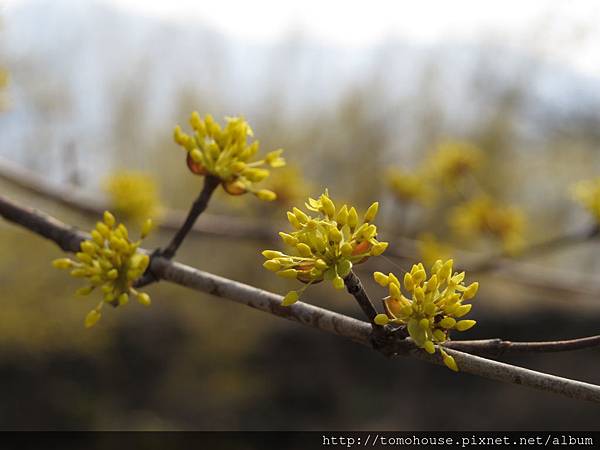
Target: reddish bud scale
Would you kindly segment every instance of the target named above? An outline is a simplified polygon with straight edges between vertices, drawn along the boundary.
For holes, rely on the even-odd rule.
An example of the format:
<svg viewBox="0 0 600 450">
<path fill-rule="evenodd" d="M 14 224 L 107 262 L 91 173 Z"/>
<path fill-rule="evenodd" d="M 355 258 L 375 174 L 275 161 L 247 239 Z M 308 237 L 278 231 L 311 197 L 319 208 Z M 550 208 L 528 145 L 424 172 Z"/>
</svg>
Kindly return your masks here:
<svg viewBox="0 0 600 450">
<path fill-rule="evenodd" d="M 191 172 L 197 175 L 201 175 L 202 176 L 207 175 L 207 171 L 205 167 L 201 164 L 194 161 L 188 152 L 186 160 L 187 164 L 187 165 Z"/>
<path fill-rule="evenodd" d="M 224 189 L 228 194 L 233 195 L 235 196 L 244 194 L 247 192 L 246 188 L 241 182 L 234 180 L 235 181 L 231 181 L 223 182 L 222 184 Z"/>
</svg>

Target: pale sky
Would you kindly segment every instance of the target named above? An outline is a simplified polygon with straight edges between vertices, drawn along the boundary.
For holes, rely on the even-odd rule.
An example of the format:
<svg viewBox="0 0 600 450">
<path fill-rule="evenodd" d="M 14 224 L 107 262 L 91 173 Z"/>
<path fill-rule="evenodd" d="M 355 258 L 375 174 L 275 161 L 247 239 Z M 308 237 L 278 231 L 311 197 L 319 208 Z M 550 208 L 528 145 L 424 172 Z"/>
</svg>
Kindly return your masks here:
<svg viewBox="0 0 600 450">
<path fill-rule="evenodd" d="M 370 46 L 388 37 L 398 37 L 426 43 L 452 39 L 472 41 L 492 36 L 500 37 L 510 45 L 529 47 L 533 50 L 590 75 L 600 76 L 600 26 L 600 1 L 593 0 L 378 0 L 212 0 L 102 0 L 121 9 L 177 21 L 202 21 L 231 36 L 261 41 L 269 41 L 295 33 L 343 46 Z M 10 6 L 28 0 L 3 0 L 4 5 Z"/>
</svg>

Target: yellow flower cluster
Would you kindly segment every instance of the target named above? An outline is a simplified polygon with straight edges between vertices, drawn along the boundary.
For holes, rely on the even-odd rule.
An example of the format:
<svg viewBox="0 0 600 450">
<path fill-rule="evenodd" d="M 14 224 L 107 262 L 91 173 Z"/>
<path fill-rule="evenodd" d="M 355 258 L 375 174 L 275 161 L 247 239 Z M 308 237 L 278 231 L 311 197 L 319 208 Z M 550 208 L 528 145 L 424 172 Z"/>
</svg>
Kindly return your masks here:
<svg viewBox="0 0 600 450">
<path fill-rule="evenodd" d="M 572 187 L 572 193 L 575 200 L 577 201 L 594 216 L 595 220 L 600 224 L 600 178 L 596 178 L 596 179 L 580 181 Z"/>
<path fill-rule="evenodd" d="M 109 212 L 104 212 L 103 222 L 98 222 L 95 228 L 91 233 L 91 239 L 82 242 L 80 248 L 74 260 L 63 258 L 53 261 L 53 266 L 60 269 L 71 269 L 70 274 L 75 277 L 88 279 L 89 285 L 76 290 L 78 295 L 88 295 L 98 287 L 101 291 L 104 299 L 85 317 L 85 327 L 92 327 L 101 317 L 101 310 L 104 303 L 108 303 L 114 306 L 121 306 L 126 304 L 129 300 L 130 295 L 134 295 L 141 304 L 148 306 L 151 302 L 148 294 L 140 292 L 133 288 L 133 284 L 145 271 L 149 263 L 149 256 L 138 251 L 141 240 L 132 243 L 129 239 L 127 228 L 122 224 L 117 224 L 114 216 Z M 142 228 L 141 239 L 149 233 L 152 224 L 149 219 Z"/>
<path fill-rule="evenodd" d="M 286 207 L 294 204 L 301 199 L 306 198 L 311 190 L 311 185 L 302 174 L 298 167 L 289 165 L 273 172 L 267 181 L 267 187 L 271 190 L 276 193 L 276 199 L 277 203 Z"/>
<path fill-rule="evenodd" d="M 387 176 L 387 181 L 390 188 L 399 201 L 406 203 L 414 203 L 427 205 L 433 200 L 435 192 L 431 187 L 426 177 L 419 172 L 408 172 L 404 170 L 395 168 L 388 171 Z"/>
<path fill-rule="evenodd" d="M 147 174 L 140 172 L 123 170 L 112 174 L 107 178 L 104 184 L 104 189 L 108 194 L 111 207 L 118 215 L 128 217 L 142 224 L 147 217 L 155 217 L 159 214 L 160 208 L 160 202 L 158 192 L 158 188 L 154 178 Z"/>
<path fill-rule="evenodd" d="M 436 152 L 430 156 L 429 164 L 432 174 L 440 181 L 448 185 L 453 185 L 479 168 L 483 160 L 483 154 L 481 150 L 475 146 L 467 142 L 457 141 L 447 141 L 440 144 Z"/>
<path fill-rule="evenodd" d="M 428 280 L 424 266 L 420 263 L 413 266 L 410 272 L 406 273 L 403 280 L 404 289 L 409 295 L 410 299 L 402 294 L 400 281 L 392 272 L 387 275 L 380 272 L 374 272 L 374 278 L 377 283 L 389 289 L 389 296 L 384 299 L 385 314 L 380 314 L 375 317 L 375 323 L 381 325 L 390 323 L 406 326 L 408 333 L 418 347 L 422 348 L 430 354 L 435 353 L 436 345 L 448 341 L 450 330 L 466 331 L 477 323 L 473 320 L 458 320 L 471 310 L 472 304 L 463 304 L 464 301 L 472 299 L 477 293 L 479 283 L 475 282 L 466 287 L 464 283 L 465 272 L 453 273 L 453 260 L 444 261 L 439 260 L 434 263 L 431 269 L 431 275 Z M 446 366 L 455 371 L 459 370 L 453 357 L 448 354 L 439 346 L 440 353 Z"/>
<path fill-rule="evenodd" d="M 433 204 L 441 187 L 445 189 L 455 186 L 468 175 L 476 171 L 482 164 L 484 157 L 483 152 L 478 148 L 470 143 L 458 141 L 447 141 L 441 143 L 435 152 L 428 157 L 416 170 L 393 169 L 388 172 L 387 183 L 392 191 L 400 201 L 421 204 L 427 206 Z"/>
<path fill-rule="evenodd" d="M 525 216 L 519 208 L 497 204 L 489 196 L 481 196 L 456 207 L 452 212 L 450 218 L 450 223 L 457 234 L 470 237 L 488 234 L 501 241 L 505 252 L 512 254 L 516 253 L 523 247 L 523 234 L 525 226 Z"/>
<path fill-rule="evenodd" d="M 337 208 L 326 192 L 317 199 L 309 198 L 306 208 L 310 211 L 318 213 L 319 217 L 314 217 L 295 207 L 287 213 L 288 220 L 295 230 L 290 233 L 279 233 L 284 243 L 294 249 L 294 254 L 290 255 L 274 250 L 266 250 L 261 253 L 267 260 L 264 264 L 265 268 L 285 278 L 296 279 L 307 284 L 303 289 L 289 292 L 284 298 L 283 305 L 287 306 L 296 302 L 308 285 L 325 280 L 331 281 L 336 289 L 344 289 L 344 279 L 350 272 L 354 264 L 361 263 L 371 256 L 381 255 L 389 244 L 385 242 L 380 242 L 376 239 L 377 227 L 372 223 L 378 211 L 378 203 L 372 203 L 360 221 L 356 208 L 345 204 Z"/>
<path fill-rule="evenodd" d="M 263 159 L 251 162 L 250 159 L 259 151 L 259 142 L 255 139 L 250 145 L 247 140 L 253 136 L 253 132 L 249 125 L 243 118 L 237 117 L 227 118 L 227 125 L 223 128 L 208 114 L 203 120 L 197 112 L 193 112 L 189 122 L 194 131 L 192 135 L 185 134 L 178 125 L 174 131 L 174 140 L 187 151 L 187 163 L 190 170 L 196 175 L 210 175 L 220 179 L 224 190 L 232 195 L 241 195 L 247 192 L 251 192 L 262 200 L 273 201 L 276 197 L 276 193 L 266 189 L 255 189 L 254 184 L 262 181 L 269 176 L 269 170 L 261 167 L 265 165 L 274 168 L 285 166 L 285 160 L 280 156 L 284 150 L 280 149 L 267 153 Z"/>
</svg>

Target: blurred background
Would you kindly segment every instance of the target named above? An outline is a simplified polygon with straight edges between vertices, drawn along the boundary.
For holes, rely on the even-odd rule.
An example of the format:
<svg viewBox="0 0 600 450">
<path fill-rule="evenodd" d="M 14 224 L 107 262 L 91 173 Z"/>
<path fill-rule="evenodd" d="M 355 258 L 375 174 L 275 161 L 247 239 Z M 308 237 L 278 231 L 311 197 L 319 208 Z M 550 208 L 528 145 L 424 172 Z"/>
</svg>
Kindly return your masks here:
<svg viewBox="0 0 600 450">
<path fill-rule="evenodd" d="M 279 200 L 268 204 L 251 196 L 229 197 L 219 190 L 208 209 L 216 223 L 232 221 L 254 229 L 279 228 L 287 209 L 328 188 L 332 197 L 364 208 L 379 199 L 381 238 L 397 243 L 394 253 L 362 265 L 358 273 L 374 299 L 387 294 L 369 280 L 373 269 L 400 273 L 418 261 L 453 256 L 481 286 L 472 315 L 479 323 L 460 338 L 500 337 L 513 340 L 568 339 L 599 333 L 600 299 L 598 243 L 584 235 L 594 227 L 594 216 L 574 200 L 589 199 L 594 187 L 573 184 L 600 176 L 600 6 L 594 1 L 399 2 L 233 1 L 4 0 L 0 9 L 0 65 L 3 69 L 0 124 L 0 192 L 86 230 L 98 219 L 89 209 L 110 207 L 135 230 L 141 215 L 154 215 L 159 222 L 188 207 L 203 183 L 186 169 L 184 154 L 172 140 L 172 130 L 195 110 L 223 122 L 224 116 L 243 115 L 251 124 L 264 152 L 283 147 L 289 167 L 275 170 L 263 184 L 279 193 Z M 0 220 L 0 426 L 4 428 L 257 430 L 262 429 L 598 429 L 597 407 L 516 386 L 500 384 L 408 359 L 390 360 L 351 343 L 226 301 L 164 283 L 150 287 L 152 307 L 134 304 L 107 312 L 95 328 L 85 330 L 82 321 L 96 300 L 73 295 L 80 283 L 49 265 L 62 254 L 55 245 Z M 202 269 L 283 294 L 297 285 L 263 270 L 260 250 L 279 246 L 249 231 L 232 236 L 198 232 L 186 242 L 177 259 Z M 503 360 L 554 374 L 600 384 L 600 350 L 508 357 Z M 323 284 L 311 288 L 306 295 L 314 304 L 361 317 L 353 299 Z M 158 229 L 144 244 L 149 248 L 165 244 L 173 232 Z M 576 237 L 538 251 L 527 251 L 534 244 L 572 234 Z M 502 260 L 502 270 L 482 270 L 477 261 Z"/>
</svg>

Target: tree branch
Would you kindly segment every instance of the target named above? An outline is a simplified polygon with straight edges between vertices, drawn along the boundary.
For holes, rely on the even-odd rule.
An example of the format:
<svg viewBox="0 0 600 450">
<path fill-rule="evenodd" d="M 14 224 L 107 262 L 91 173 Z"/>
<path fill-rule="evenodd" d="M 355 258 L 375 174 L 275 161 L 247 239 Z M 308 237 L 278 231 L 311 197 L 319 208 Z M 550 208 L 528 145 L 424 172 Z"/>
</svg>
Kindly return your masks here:
<svg viewBox="0 0 600 450">
<path fill-rule="evenodd" d="M 569 340 L 551 341 L 529 342 L 515 342 L 506 340 L 496 339 L 454 341 L 450 341 L 444 344 L 445 347 L 476 354 L 497 357 L 511 353 L 539 353 L 562 352 L 586 349 L 600 346 L 600 335 Z"/>
<path fill-rule="evenodd" d="M 524 264 L 499 256 L 490 259 L 489 255 L 480 255 L 465 251 L 456 251 L 458 265 L 465 270 L 471 271 L 482 268 L 492 273 L 496 277 L 501 277 L 521 285 L 550 292 L 554 295 L 558 292 L 568 295 L 595 297 L 600 295 L 600 283 L 587 276 L 577 276 L 563 272 L 543 270 L 539 267 Z M 96 218 L 111 207 L 108 203 L 99 201 L 95 196 L 86 196 L 70 187 L 58 186 L 19 166 L 0 157 L 0 178 L 31 193 L 56 202 Z M 271 242 L 276 240 L 278 227 L 264 221 L 250 218 L 226 217 L 207 214 L 203 214 L 203 220 L 195 224 L 190 232 L 199 232 L 218 237 L 261 240 Z M 415 240 L 394 236 L 395 245 L 390 245 L 385 254 L 391 257 L 414 261 L 418 253 Z M 179 211 L 167 210 L 157 227 L 167 231 L 178 231 L 186 214 Z"/>
<path fill-rule="evenodd" d="M 162 279 L 203 292 L 240 303 L 262 311 L 343 337 L 367 346 L 374 347 L 372 337 L 372 328 L 370 324 L 321 308 L 300 302 L 288 307 L 281 306 L 282 297 L 272 293 L 171 261 L 158 256 L 151 261 L 152 271 Z M 447 352 L 453 356 L 462 371 L 497 381 L 522 385 L 572 398 L 600 403 L 600 386 L 555 376 L 475 356 L 449 347 Z M 0 215 L 7 219 L 57 243 L 64 251 L 78 252 L 80 243 L 87 235 L 37 210 L 22 207 L 0 195 Z M 417 348 L 411 339 L 398 339 L 391 333 L 385 348 L 376 348 L 383 353 L 405 355 L 436 364 L 442 364 L 439 354 L 430 355 Z"/>
</svg>

